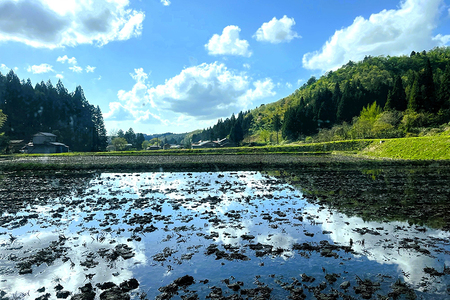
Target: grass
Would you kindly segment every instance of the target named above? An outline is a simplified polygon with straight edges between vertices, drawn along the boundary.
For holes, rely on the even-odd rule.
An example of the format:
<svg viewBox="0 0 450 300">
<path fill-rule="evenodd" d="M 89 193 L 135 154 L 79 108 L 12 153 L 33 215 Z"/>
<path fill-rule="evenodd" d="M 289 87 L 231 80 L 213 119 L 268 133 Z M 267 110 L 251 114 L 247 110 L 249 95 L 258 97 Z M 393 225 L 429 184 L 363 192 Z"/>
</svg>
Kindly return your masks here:
<svg viewBox="0 0 450 300">
<path fill-rule="evenodd" d="M 450 160 L 450 136 L 427 136 L 425 137 L 403 138 L 396 139 L 378 140 L 378 143 L 375 141 L 367 148 L 360 152 L 360 154 L 371 157 L 380 158 L 405 159 L 410 160 Z"/>
</svg>

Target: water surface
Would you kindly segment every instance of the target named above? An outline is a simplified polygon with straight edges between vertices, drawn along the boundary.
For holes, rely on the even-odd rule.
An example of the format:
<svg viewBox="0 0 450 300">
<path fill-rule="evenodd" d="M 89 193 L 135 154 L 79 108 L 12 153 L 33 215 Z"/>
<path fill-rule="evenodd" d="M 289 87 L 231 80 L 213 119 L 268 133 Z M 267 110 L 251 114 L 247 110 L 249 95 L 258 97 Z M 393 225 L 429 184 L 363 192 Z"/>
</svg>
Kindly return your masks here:
<svg viewBox="0 0 450 300">
<path fill-rule="evenodd" d="M 48 293 L 50 299 L 57 299 L 56 287 L 73 295 L 80 293 L 80 288 L 91 282 L 98 298 L 103 291 L 95 285 L 110 282 L 118 285 L 132 278 L 138 279 L 139 287 L 128 292 L 131 298 L 196 299 L 228 297 L 286 299 L 290 296 L 294 299 L 321 297 L 327 295 L 333 299 L 387 296 L 416 297 L 420 299 L 448 299 L 450 284 L 450 245 L 450 232 L 401 219 L 395 220 L 371 219 L 320 201 L 310 201 L 300 184 L 293 185 L 266 173 L 243 171 L 239 172 L 145 173 L 113 173 L 93 174 L 76 183 L 52 176 L 45 178 L 46 189 L 42 189 L 42 178 L 37 179 L 35 192 L 27 198 L 25 192 L 11 195 L 12 204 L 20 200 L 21 194 L 25 199 L 22 205 L 4 206 L 0 223 L 0 292 L 3 297 L 33 299 Z M 185 275 L 193 276 L 194 283 L 169 293 L 163 288 Z M 390 195 L 382 194 L 377 196 L 384 199 Z M 369 284 L 373 290 L 367 291 Z"/>
</svg>

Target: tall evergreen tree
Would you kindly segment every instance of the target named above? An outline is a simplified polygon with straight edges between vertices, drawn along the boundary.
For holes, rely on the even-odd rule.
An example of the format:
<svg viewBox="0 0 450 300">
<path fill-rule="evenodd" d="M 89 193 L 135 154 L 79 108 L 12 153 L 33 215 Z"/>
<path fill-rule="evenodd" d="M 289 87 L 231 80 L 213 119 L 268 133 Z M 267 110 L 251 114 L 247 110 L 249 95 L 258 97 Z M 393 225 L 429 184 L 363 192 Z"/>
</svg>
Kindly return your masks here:
<svg viewBox="0 0 450 300">
<path fill-rule="evenodd" d="M 354 115 L 353 113 L 355 104 L 355 91 L 352 86 L 352 84 L 348 81 L 347 81 L 344 87 L 344 91 L 343 92 L 338 106 L 337 113 L 337 121 L 340 122 L 350 122 L 352 119 Z"/>
<path fill-rule="evenodd" d="M 389 91 L 387 99 L 385 106 L 385 110 L 392 110 L 403 111 L 407 109 L 408 101 L 407 103 L 405 91 L 403 87 L 403 82 L 400 76 L 395 76 L 394 86 L 393 86 L 392 90 Z"/>
<path fill-rule="evenodd" d="M 233 127 L 232 127 L 229 135 L 230 139 L 238 145 L 241 143 L 244 138 L 244 134 L 242 128 L 242 123 L 236 120 L 234 123 Z"/>
<path fill-rule="evenodd" d="M 24 106 L 22 99 L 21 90 L 21 84 L 19 79 L 15 73 L 11 70 L 6 76 L 5 84 L 4 101 L 4 107 L 3 111 L 8 117 L 4 127 L 5 133 L 10 139 L 19 139 L 23 133 L 23 117 L 21 113 Z"/>
<path fill-rule="evenodd" d="M 414 76 L 413 83 L 410 89 L 408 103 L 408 109 L 418 112 L 421 108 L 422 110 L 423 99 L 420 86 L 418 74 L 414 73 Z"/>
<path fill-rule="evenodd" d="M 133 129 L 131 128 L 129 128 L 127 132 L 124 134 L 124 138 L 126 139 L 128 143 L 133 145 L 133 147 L 136 147 L 136 135 Z"/>
<path fill-rule="evenodd" d="M 143 134 L 144 133 L 137 133 L 136 136 L 136 148 L 139 150 L 143 149 L 142 148 L 142 144 L 145 140 L 145 138 Z"/>
<path fill-rule="evenodd" d="M 447 65 L 441 80 L 440 86 L 437 97 L 439 102 L 439 106 L 445 109 L 446 109 L 450 108 L 450 65 Z"/>
<path fill-rule="evenodd" d="M 342 95 L 342 93 L 340 87 L 339 82 L 336 82 L 335 85 L 333 94 L 332 99 L 332 103 L 337 113 L 338 106 L 340 102 Z"/>
<path fill-rule="evenodd" d="M 298 135 L 298 131 L 300 128 L 299 120 L 297 118 L 297 113 L 298 107 L 289 107 L 285 112 L 284 117 L 284 121 L 282 125 L 282 137 L 288 140 L 294 140 L 298 139 L 299 133 Z"/>
<path fill-rule="evenodd" d="M 278 135 L 279 131 L 280 130 L 282 125 L 280 116 L 277 114 L 276 113 L 273 117 L 272 122 L 273 129 L 276 131 L 277 139 L 277 144 L 279 144 L 279 139 Z"/>
<path fill-rule="evenodd" d="M 107 146 L 107 135 L 101 110 L 99 106 L 93 108 L 93 110 L 92 114 L 94 126 L 93 145 L 93 151 L 105 151 Z"/>
<path fill-rule="evenodd" d="M 435 86 L 433 79 L 433 73 L 430 61 L 427 56 L 425 69 L 422 76 L 421 75 L 422 81 L 422 85 L 421 90 L 422 88 L 423 105 L 422 105 L 424 110 L 430 112 L 436 113 L 439 109 L 436 97 Z"/>
</svg>

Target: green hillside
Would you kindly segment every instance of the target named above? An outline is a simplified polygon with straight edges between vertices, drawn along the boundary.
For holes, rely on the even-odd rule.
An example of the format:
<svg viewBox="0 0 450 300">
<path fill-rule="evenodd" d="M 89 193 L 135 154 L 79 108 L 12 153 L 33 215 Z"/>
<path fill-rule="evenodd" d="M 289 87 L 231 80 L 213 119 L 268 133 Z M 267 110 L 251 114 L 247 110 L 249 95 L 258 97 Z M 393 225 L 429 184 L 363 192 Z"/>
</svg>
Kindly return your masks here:
<svg viewBox="0 0 450 300">
<path fill-rule="evenodd" d="M 277 144 L 277 132 L 280 144 L 298 141 L 309 142 L 319 142 L 350 139 L 406 137 L 430 134 L 430 128 L 435 128 L 434 133 L 445 131 L 450 118 L 450 47 L 439 47 L 429 51 L 413 52 L 408 56 L 388 57 L 373 57 L 369 56 L 359 62 L 349 62 L 337 70 L 328 72 L 319 78 L 313 77 L 287 97 L 274 102 L 223 120 L 218 120 L 217 124 L 193 136 L 194 140 L 218 138 L 227 135 L 239 143 Z M 281 121 L 279 131 L 274 121 L 279 117 Z"/>
</svg>

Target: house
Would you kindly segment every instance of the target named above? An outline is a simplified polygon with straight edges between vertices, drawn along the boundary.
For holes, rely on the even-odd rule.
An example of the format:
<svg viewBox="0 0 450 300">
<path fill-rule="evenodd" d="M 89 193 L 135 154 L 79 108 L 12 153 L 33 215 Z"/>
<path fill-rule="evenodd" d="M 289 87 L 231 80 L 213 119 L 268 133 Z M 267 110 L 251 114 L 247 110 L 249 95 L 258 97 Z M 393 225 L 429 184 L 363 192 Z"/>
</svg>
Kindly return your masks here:
<svg viewBox="0 0 450 300">
<path fill-rule="evenodd" d="M 217 143 L 219 147 L 236 147 L 236 144 L 232 141 L 227 138 L 223 138 L 223 139 L 217 141 L 216 143 Z"/>
<path fill-rule="evenodd" d="M 226 138 L 224 138 L 219 140 L 219 139 L 216 141 L 200 141 L 197 143 L 193 143 L 192 145 L 192 149 L 206 148 L 210 148 L 229 147 L 236 147 L 236 144 L 232 141 Z"/>
<path fill-rule="evenodd" d="M 60 153 L 69 152 L 69 147 L 62 143 L 57 142 L 56 139 L 57 139 L 56 135 L 50 133 L 40 132 L 32 136 L 32 141 L 23 147 L 23 151 L 30 154 L 37 153 Z"/>
<path fill-rule="evenodd" d="M 157 145 L 154 145 L 147 147 L 146 151 L 147 150 L 160 150 L 161 148 L 161 147 Z"/>
<path fill-rule="evenodd" d="M 219 145 L 215 142 L 207 141 L 200 141 L 197 143 L 192 143 L 192 149 L 209 148 L 214 148 L 218 146 Z"/>
</svg>

